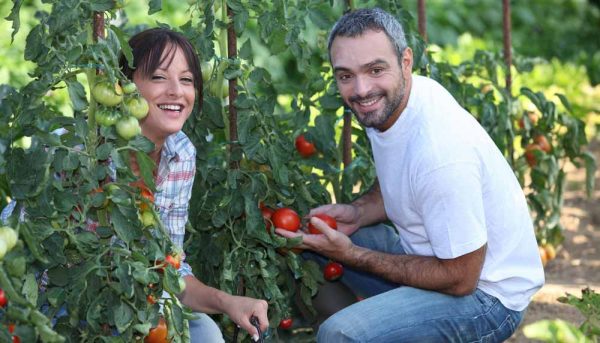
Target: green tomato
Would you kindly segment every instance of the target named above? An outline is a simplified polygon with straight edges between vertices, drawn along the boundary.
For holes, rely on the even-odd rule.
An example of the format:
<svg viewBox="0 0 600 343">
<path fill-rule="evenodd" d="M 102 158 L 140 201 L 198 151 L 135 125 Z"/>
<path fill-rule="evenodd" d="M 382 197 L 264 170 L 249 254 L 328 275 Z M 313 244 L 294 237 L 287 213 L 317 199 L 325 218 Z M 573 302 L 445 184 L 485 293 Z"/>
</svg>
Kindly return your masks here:
<svg viewBox="0 0 600 343">
<path fill-rule="evenodd" d="M 221 87 L 218 87 L 217 82 L 217 80 L 212 80 L 212 82 L 210 82 L 209 91 L 213 96 L 222 98 L 223 99 L 228 97 L 229 95 L 229 83 L 227 79 L 223 79 Z"/>
<path fill-rule="evenodd" d="M 116 130 L 119 135 L 124 139 L 129 140 L 141 133 L 141 129 L 137 119 L 133 116 L 129 116 L 119 120 L 116 124 Z"/>
<path fill-rule="evenodd" d="M 205 83 L 209 81 L 212 75 L 213 71 L 213 65 L 212 63 L 207 61 L 208 62 L 202 62 L 201 67 L 202 78 Z"/>
<path fill-rule="evenodd" d="M 96 121 L 99 125 L 107 127 L 115 125 L 117 122 L 121 117 L 120 113 L 119 113 L 115 111 L 104 108 L 100 108 L 95 114 L 96 117 Z"/>
<path fill-rule="evenodd" d="M 186 284 L 185 280 L 181 277 L 179 277 L 178 281 L 179 285 L 180 293 L 182 293 L 184 292 L 186 288 Z"/>
<path fill-rule="evenodd" d="M 142 97 L 132 97 L 125 100 L 125 108 L 126 112 L 138 119 L 142 119 L 147 116 L 149 110 L 149 106 L 146 100 Z"/>
<path fill-rule="evenodd" d="M 137 91 L 137 87 L 135 83 L 131 82 L 126 82 L 122 87 L 123 93 L 126 94 L 132 94 Z"/>
<path fill-rule="evenodd" d="M 96 83 L 92 89 L 92 95 L 97 102 L 106 106 L 114 106 L 118 104 L 122 101 L 122 89 L 118 83 L 112 84 L 106 79 L 102 79 L 102 80 Z"/>
<path fill-rule="evenodd" d="M 0 261 L 2 260 L 8 250 L 7 245 L 5 241 L 0 239 Z"/>
<path fill-rule="evenodd" d="M 153 213 L 150 211 L 144 211 L 141 215 L 141 221 L 144 227 L 153 226 L 155 223 L 155 221 Z"/>
<path fill-rule="evenodd" d="M 4 241 L 6 243 L 6 247 L 8 251 L 12 250 L 16 244 L 18 239 L 18 236 L 16 231 L 10 227 L 6 226 L 2 226 L 4 227 L 0 227 L 0 240 Z"/>
</svg>

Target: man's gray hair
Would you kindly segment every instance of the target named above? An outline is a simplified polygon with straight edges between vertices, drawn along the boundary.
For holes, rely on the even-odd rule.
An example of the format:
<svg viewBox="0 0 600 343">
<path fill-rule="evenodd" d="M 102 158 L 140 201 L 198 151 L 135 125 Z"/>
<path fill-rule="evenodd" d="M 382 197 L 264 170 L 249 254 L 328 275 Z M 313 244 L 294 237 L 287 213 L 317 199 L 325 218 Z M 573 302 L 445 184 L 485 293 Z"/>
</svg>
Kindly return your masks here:
<svg viewBox="0 0 600 343">
<path fill-rule="evenodd" d="M 388 37 L 394 46 L 400 63 L 402 54 L 407 45 L 405 34 L 401 24 L 389 13 L 379 8 L 365 9 L 356 10 L 343 15 L 336 23 L 333 27 L 328 39 L 328 48 L 330 60 L 331 60 L 331 48 L 333 40 L 338 36 L 345 37 L 356 37 L 361 35 L 366 31 L 370 30 L 379 31 L 383 31 Z"/>
</svg>

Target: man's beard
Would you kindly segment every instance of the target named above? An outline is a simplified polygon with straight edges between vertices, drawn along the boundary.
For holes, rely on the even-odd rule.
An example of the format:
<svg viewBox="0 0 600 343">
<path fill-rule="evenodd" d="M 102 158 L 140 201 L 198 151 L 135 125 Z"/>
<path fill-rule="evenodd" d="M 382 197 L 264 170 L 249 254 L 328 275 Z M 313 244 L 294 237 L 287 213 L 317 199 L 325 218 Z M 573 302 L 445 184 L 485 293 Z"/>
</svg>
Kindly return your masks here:
<svg viewBox="0 0 600 343">
<path fill-rule="evenodd" d="M 400 83 L 396 89 L 395 93 L 390 97 L 388 93 L 381 90 L 368 93 L 365 97 L 356 96 L 356 95 L 349 98 L 349 103 L 363 101 L 369 99 L 383 96 L 382 100 L 386 102 L 384 108 L 380 110 L 380 112 L 375 111 L 360 113 L 348 104 L 351 110 L 352 110 L 360 124 L 366 127 L 379 128 L 384 125 L 399 107 L 405 95 L 406 89 L 406 81 L 403 77 Z"/>
</svg>

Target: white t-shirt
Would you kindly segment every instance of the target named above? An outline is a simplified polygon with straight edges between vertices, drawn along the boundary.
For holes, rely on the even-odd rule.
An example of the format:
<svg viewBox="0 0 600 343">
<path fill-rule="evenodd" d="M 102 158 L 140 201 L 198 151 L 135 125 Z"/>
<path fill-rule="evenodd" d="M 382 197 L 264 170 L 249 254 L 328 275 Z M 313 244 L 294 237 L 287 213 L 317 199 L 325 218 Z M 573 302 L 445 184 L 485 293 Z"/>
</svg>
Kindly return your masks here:
<svg viewBox="0 0 600 343">
<path fill-rule="evenodd" d="M 483 291 L 496 297 L 508 308 L 519 311 L 527 306 L 532 296 L 544 284 L 544 273 L 525 196 L 511 168 L 493 141 L 472 115 L 462 108 L 440 84 L 425 77 L 414 75 L 408 105 L 393 126 L 384 132 L 372 128 L 366 129 L 372 145 L 377 173 L 387 215 L 400 234 L 402 245 L 408 254 L 437 257 L 441 259 L 455 258 L 476 250 L 487 243 L 486 255 L 478 286 Z"/>
</svg>

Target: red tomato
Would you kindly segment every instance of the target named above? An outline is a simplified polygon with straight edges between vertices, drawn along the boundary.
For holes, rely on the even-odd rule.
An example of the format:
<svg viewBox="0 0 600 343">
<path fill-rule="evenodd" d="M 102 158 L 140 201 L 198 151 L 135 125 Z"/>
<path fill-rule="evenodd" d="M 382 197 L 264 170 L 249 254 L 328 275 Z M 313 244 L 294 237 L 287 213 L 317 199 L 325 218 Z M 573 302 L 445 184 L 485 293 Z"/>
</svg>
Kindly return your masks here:
<svg viewBox="0 0 600 343">
<path fill-rule="evenodd" d="M 0 308 L 3 308 L 7 306 L 8 300 L 5 293 L 3 289 L 0 289 Z"/>
<path fill-rule="evenodd" d="M 279 328 L 286 330 L 291 328 L 293 322 L 292 318 L 285 318 L 280 321 Z"/>
<path fill-rule="evenodd" d="M 343 267 L 340 263 L 336 262 L 328 262 L 323 269 L 324 277 L 327 281 L 334 281 L 340 278 L 343 274 Z"/>
<path fill-rule="evenodd" d="M 295 142 L 295 146 L 300 155 L 304 158 L 307 158 L 313 155 L 316 151 L 314 144 L 306 140 L 303 134 L 301 134 L 296 138 Z"/>
<path fill-rule="evenodd" d="M 178 270 L 180 267 L 180 258 L 176 256 L 171 255 L 167 255 L 165 261 L 169 264 L 175 269 Z"/>
<path fill-rule="evenodd" d="M 261 206 L 261 211 L 265 224 L 267 232 L 271 232 L 270 227 L 271 229 L 271 220 L 272 216 L 275 211 L 272 209 L 263 206 L 262 208 Z"/>
<path fill-rule="evenodd" d="M 154 304 L 156 303 L 156 299 L 154 295 L 147 295 L 146 299 L 149 304 Z"/>
<path fill-rule="evenodd" d="M 147 343 L 166 343 L 167 341 L 167 327 L 165 319 L 161 317 L 159 320 L 158 325 L 150 330 L 149 334 L 145 337 L 144 342 Z"/>
<path fill-rule="evenodd" d="M 15 329 L 15 325 L 14 323 L 10 323 L 8 327 L 8 329 L 9 333 L 13 334 Z M 19 343 L 21 342 L 19 337 L 15 335 L 12 335 L 12 342 L 15 343 Z"/>
<path fill-rule="evenodd" d="M 539 145 L 540 149 L 545 152 L 548 153 L 550 153 L 552 149 L 552 148 L 546 137 L 543 135 L 538 135 L 534 137 L 534 142 Z"/>
<path fill-rule="evenodd" d="M 293 210 L 289 208 L 280 208 L 275 211 L 272 215 L 271 219 L 275 227 L 283 229 L 294 232 L 298 231 L 301 225 L 300 218 L 297 213 Z"/>
<path fill-rule="evenodd" d="M 327 225 L 333 229 L 337 230 L 337 223 L 335 219 L 327 214 L 321 213 L 322 214 L 317 214 L 313 217 L 316 217 L 324 221 Z M 321 234 L 322 232 L 318 229 L 313 224 L 309 222 L 308 229 L 309 233 L 314 234 Z"/>
<path fill-rule="evenodd" d="M 525 153 L 525 157 L 530 167 L 535 167 L 537 164 L 537 160 L 534 151 L 542 151 L 542 149 L 539 144 L 535 143 L 530 143 L 526 148 Z"/>
</svg>

